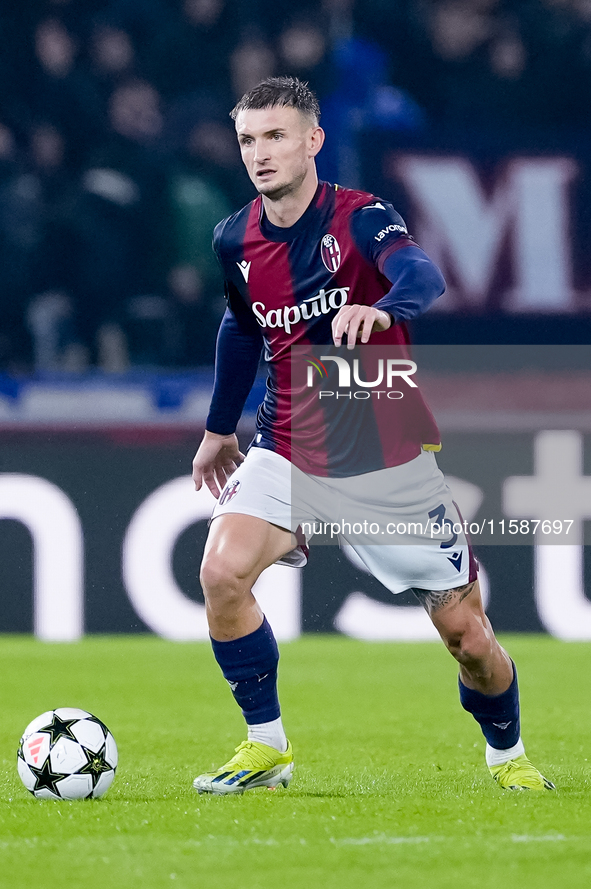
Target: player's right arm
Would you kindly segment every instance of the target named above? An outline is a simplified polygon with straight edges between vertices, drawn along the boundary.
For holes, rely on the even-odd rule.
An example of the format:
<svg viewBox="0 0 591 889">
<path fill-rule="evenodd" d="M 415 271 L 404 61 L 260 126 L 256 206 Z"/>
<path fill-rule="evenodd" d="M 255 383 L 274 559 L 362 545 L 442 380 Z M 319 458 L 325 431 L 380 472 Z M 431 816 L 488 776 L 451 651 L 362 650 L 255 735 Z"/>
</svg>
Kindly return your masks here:
<svg viewBox="0 0 591 889">
<path fill-rule="evenodd" d="M 217 500 L 228 478 L 245 459 L 240 451 L 235 431 L 258 370 L 263 344 L 262 333 L 251 309 L 232 280 L 232 273 L 236 273 L 236 249 L 239 243 L 230 231 L 237 214 L 219 223 L 214 230 L 212 245 L 224 279 L 224 290 L 227 307 L 218 332 L 216 347 L 214 388 L 204 436 L 193 462 L 193 476 L 196 490 L 200 490 L 204 482 Z"/>
<path fill-rule="evenodd" d="M 217 499 L 228 478 L 244 459 L 244 455 L 240 452 L 235 430 L 257 373 L 262 347 L 262 336 L 254 318 L 245 311 L 235 314 L 229 304 L 221 324 L 217 340 L 214 388 L 204 436 L 193 462 L 193 477 L 197 491 L 205 484 Z"/>
</svg>

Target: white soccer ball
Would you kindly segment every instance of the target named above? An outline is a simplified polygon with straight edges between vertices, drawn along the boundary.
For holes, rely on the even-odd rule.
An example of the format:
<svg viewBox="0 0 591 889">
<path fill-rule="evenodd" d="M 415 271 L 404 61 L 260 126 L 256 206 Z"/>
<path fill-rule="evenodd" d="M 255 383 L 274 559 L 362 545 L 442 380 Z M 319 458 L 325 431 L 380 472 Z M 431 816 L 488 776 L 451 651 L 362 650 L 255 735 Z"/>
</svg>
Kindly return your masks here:
<svg viewBox="0 0 591 889">
<path fill-rule="evenodd" d="M 38 799 L 69 800 L 100 797 L 104 795 L 114 780 L 118 759 L 117 746 L 111 733 L 101 721 L 87 711 L 75 708 L 61 708 L 41 714 L 27 726 L 20 741 L 17 753 L 17 766 L 19 775 L 25 786 Z"/>
</svg>

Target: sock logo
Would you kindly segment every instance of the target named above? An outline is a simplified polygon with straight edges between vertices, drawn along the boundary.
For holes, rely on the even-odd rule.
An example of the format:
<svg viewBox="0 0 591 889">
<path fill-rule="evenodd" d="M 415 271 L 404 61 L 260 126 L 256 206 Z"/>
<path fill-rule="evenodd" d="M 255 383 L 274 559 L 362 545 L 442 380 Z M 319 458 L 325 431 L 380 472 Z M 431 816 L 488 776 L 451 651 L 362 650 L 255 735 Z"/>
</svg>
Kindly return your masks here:
<svg viewBox="0 0 591 889">
<path fill-rule="evenodd" d="M 500 723 L 493 723 L 493 727 L 494 726 L 502 730 L 506 730 L 512 723 L 512 721 L 508 721 L 510 722 Z"/>
<path fill-rule="evenodd" d="M 235 691 L 238 686 L 238 682 L 236 680 L 236 682 L 229 680 L 227 680 L 228 684 L 233 692 L 234 691 Z"/>
</svg>

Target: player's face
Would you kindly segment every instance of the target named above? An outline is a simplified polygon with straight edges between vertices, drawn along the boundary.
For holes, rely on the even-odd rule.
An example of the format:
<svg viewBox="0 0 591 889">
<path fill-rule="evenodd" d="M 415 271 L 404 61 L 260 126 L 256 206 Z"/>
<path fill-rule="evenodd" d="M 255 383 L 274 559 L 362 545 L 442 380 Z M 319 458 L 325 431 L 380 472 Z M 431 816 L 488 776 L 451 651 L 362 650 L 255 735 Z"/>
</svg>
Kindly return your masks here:
<svg viewBox="0 0 591 889">
<path fill-rule="evenodd" d="M 322 145 L 324 134 L 320 127 L 313 125 L 309 118 L 292 107 L 273 107 L 266 109 L 240 111 L 236 120 L 236 128 L 243 161 L 250 177 L 258 192 L 272 200 L 279 200 L 289 194 L 295 193 L 310 174 L 314 174 L 314 158 Z"/>
</svg>

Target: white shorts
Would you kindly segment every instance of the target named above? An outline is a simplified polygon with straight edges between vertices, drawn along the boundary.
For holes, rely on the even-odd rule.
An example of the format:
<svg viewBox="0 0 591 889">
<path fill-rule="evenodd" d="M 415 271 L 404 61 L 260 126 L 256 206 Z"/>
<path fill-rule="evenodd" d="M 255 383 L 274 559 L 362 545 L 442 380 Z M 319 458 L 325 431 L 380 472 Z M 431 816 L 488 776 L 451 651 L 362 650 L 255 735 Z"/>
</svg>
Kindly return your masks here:
<svg viewBox="0 0 591 889">
<path fill-rule="evenodd" d="M 411 588 L 445 591 L 465 584 L 476 577 L 475 562 L 463 530 L 461 517 L 433 454 L 425 451 L 413 460 L 402 465 L 348 478 L 328 478 L 304 475 L 283 457 L 267 449 L 252 447 L 242 464 L 228 481 L 214 509 L 212 519 L 224 514 L 237 513 L 255 516 L 294 533 L 300 544 L 277 563 L 300 567 L 307 562 L 307 542 L 319 534 L 324 542 L 329 535 L 343 547 L 351 547 L 372 575 L 395 594 Z"/>
</svg>

